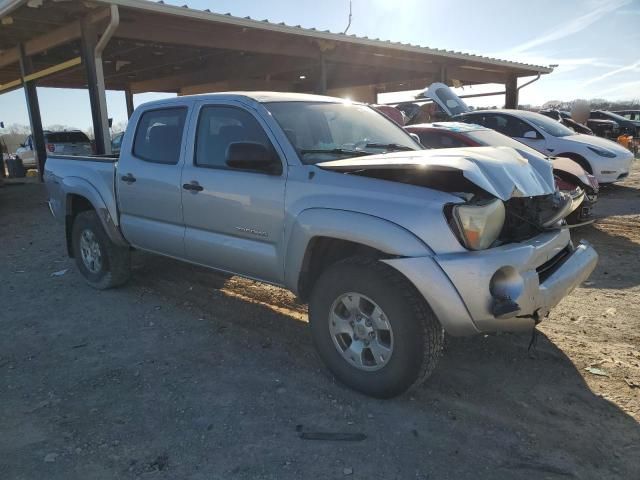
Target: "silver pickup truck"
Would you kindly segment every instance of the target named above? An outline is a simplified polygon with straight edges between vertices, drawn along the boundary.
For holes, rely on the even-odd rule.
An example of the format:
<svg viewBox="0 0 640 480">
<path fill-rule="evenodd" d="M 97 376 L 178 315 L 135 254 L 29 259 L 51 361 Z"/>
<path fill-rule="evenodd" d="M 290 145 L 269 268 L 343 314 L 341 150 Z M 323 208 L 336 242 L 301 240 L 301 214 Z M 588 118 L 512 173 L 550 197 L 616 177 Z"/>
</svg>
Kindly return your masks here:
<svg viewBox="0 0 640 480">
<path fill-rule="evenodd" d="M 391 397 L 421 383 L 433 370 L 442 349 L 444 332 L 454 335 L 530 330 L 566 295 L 589 276 L 597 261 L 597 253 L 586 243 L 573 244 L 563 219 L 574 207 L 571 199 L 555 189 L 551 163 L 505 147 L 437 150 L 426 150 L 391 120 L 367 106 L 338 99 L 303 94 L 243 93 L 183 97 L 146 104 L 136 109 L 125 132 L 119 157 L 48 156 L 45 169 L 51 211 L 65 226 L 68 252 L 89 285 L 102 289 L 122 285 L 129 277 L 130 251 L 135 248 L 282 286 L 309 302 L 310 331 L 320 356 L 339 380 L 357 390 L 378 397 Z"/>
</svg>

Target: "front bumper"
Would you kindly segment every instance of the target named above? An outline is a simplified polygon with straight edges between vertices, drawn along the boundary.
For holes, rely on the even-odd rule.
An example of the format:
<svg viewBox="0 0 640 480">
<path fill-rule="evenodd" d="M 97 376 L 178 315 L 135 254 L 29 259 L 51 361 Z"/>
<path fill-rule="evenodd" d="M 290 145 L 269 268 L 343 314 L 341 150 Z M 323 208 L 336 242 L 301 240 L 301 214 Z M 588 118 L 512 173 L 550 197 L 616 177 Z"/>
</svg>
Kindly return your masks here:
<svg viewBox="0 0 640 480">
<path fill-rule="evenodd" d="M 622 180 L 628 176 L 634 157 L 630 151 L 629 155 L 621 156 L 607 163 L 601 167 L 599 169 L 594 175 L 600 184 L 611 183 Z"/>
<path fill-rule="evenodd" d="M 576 248 L 572 247 L 568 230 L 546 233 L 526 242 L 507 245 L 483 251 L 438 255 L 431 257 L 390 259 L 384 261 L 405 275 L 423 295 L 447 332 L 456 336 L 503 331 L 523 331 L 531 328 L 547 314 L 565 296 L 588 277 L 596 266 L 598 255 L 588 243 L 582 241 Z M 505 301 L 514 308 L 504 310 Z"/>
</svg>

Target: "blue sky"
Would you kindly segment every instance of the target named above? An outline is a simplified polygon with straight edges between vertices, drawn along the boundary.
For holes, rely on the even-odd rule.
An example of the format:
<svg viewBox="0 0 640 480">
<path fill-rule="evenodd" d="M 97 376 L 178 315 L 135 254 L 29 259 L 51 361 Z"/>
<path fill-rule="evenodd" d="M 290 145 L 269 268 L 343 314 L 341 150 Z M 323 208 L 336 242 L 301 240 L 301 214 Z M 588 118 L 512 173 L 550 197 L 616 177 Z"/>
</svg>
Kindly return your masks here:
<svg viewBox="0 0 640 480">
<path fill-rule="evenodd" d="M 498 0 L 459 0 L 455 2 L 440 0 L 353 0 L 353 22 L 348 33 L 478 54 L 541 65 L 560 64 L 556 71 L 521 91 L 520 103 L 541 104 L 549 100 L 571 100 L 577 98 L 638 99 L 640 93 L 640 0 L 540 0 L 530 1 Z M 190 7 L 237 15 L 341 32 L 346 27 L 349 0 L 326 0 L 314 2 L 302 2 L 298 0 L 164 0 L 180 6 L 187 2 Z M 44 125 L 61 124 L 86 129 L 91 123 L 87 92 L 40 88 L 39 93 Z M 29 124 L 23 92 L 19 90 L 0 96 L 0 119 L 6 123 Z M 126 120 L 124 96 L 118 92 L 108 92 L 109 115 L 117 122 Z M 503 98 L 490 97 L 468 102 L 476 106 L 502 105 Z M 135 95 L 136 105 L 159 96 L 155 94 Z M 488 91 L 495 91 L 497 86 L 488 86 Z"/>
</svg>

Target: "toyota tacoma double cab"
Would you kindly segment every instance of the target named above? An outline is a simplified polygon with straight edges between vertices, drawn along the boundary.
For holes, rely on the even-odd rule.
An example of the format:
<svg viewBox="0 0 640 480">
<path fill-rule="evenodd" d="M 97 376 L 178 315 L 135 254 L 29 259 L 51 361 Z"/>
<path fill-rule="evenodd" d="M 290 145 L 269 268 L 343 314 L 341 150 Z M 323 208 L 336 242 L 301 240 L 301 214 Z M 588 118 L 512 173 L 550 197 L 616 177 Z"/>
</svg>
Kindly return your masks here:
<svg viewBox="0 0 640 480">
<path fill-rule="evenodd" d="M 48 155 L 44 172 L 52 213 L 64 224 L 68 254 L 75 259 L 79 272 L 93 288 L 104 289 L 122 285 L 129 279 L 131 250 L 138 249 L 285 287 L 309 303 L 310 332 L 320 357 L 339 380 L 358 391 L 381 398 L 395 396 L 423 382 L 434 369 L 442 350 L 445 332 L 456 336 L 503 331 L 531 331 L 565 295 L 587 278 L 597 263 L 597 253 L 585 242 L 573 244 L 564 218 L 575 206 L 571 197 L 555 189 L 551 162 L 507 147 L 491 147 L 426 150 L 395 122 L 366 105 L 334 98 L 302 94 L 260 92 L 187 96 L 140 105 L 132 115 L 118 157 Z"/>
</svg>

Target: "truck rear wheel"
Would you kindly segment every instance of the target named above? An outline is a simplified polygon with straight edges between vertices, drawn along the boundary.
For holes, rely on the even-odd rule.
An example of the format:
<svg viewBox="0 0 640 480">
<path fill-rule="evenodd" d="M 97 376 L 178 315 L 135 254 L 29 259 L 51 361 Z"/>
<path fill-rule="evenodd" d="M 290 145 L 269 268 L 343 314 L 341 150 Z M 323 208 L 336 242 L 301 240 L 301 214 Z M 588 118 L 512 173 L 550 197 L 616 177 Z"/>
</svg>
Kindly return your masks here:
<svg viewBox="0 0 640 480">
<path fill-rule="evenodd" d="M 326 269 L 316 283 L 310 299 L 309 318 L 313 340 L 320 356 L 338 380 L 350 387 L 368 395 L 380 398 L 393 397 L 421 384 L 433 371 L 441 354 L 444 337 L 443 329 L 425 301 L 409 281 L 394 269 L 374 259 L 354 257 L 335 264 Z"/>
<path fill-rule="evenodd" d="M 95 211 L 80 212 L 75 218 L 72 231 L 72 247 L 77 267 L 89 285 L 97 289 L 109 289 L 126 283 L 130 276 L 130 252 L 128 248 L 115 245 L 107 236 Z"/>
</svg>

